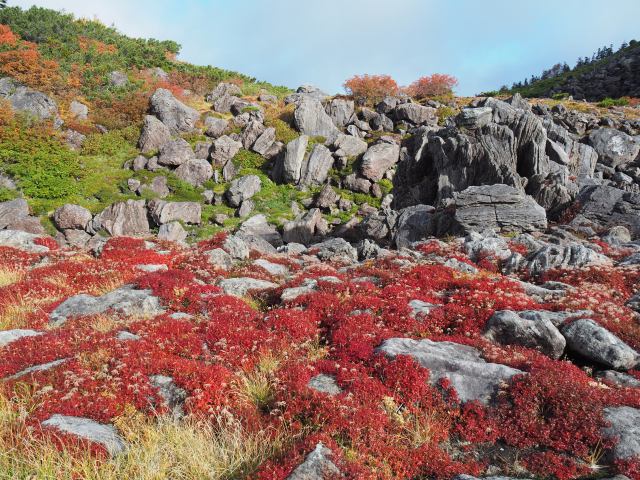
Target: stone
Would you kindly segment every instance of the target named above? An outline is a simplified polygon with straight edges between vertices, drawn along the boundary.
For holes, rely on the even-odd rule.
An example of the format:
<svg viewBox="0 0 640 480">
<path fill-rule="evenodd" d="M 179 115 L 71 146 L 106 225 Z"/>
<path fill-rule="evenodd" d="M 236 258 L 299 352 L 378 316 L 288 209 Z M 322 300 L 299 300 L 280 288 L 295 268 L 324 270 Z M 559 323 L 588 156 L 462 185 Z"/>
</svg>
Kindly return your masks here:
<svg viewBox="0 0 640 480">
<path fill-rule="evenodd" d="M 382 179 L 386 171 L 395 165 L 399 160 L 400 149 L 399 145 L 382 142 L 370 147 L 363 156 L 360 171 L 364 177 L 372 181 L 376 182 Z"/>
<path fill-rule="evenodd" d="M 197 110 L 187 106 L 175 98 L 169 90 L 158 88 L 150 98 L 150 109 L 151 113 L 157 116 L 169 129 L 172 134 L 188 133 L 194 130 L 200 115 Z"/>
<path fill-rule="evenodd" d="M 251 198 L 261 190 L 261 179 L 256 175 L 247 175 L 232 181 L 228 189 L 225 193 L 225 198 L 229 205 L 233 207 L 238 207 L 246 200 Z"/>
<path fill-rule="evenodd" d="M 253 143 L 250 149 L 263 156 L 267 155 L 271 147 L 276 139 L 276 131 L 274 127 L 267 127 L 261 134 Z"/>
<path fill-rule="evenodd" d="M 34 330 L 26 329 L 14 329 L 8 330 L 0 331 L 0 348 L 4 347 L 22 338 L 31 337 L 36 336 L 43 335 L 43 332 L 39 332 Z"/>
<path fill-rule="evenodd" d="M 214 139 L 222 136 L 228 127 L 228 121 L 224 119 L 210 116 L 207 116 L 204 121 L 205 131 L 204 130 L 205 135 Z"/>
<path fill-rule="evenodd" d="M 184 243 L 187 237 L 187 233 L 179 222 L 175 221 L 167 223 L 160 226 L 158 232 L 157 236 L 158 240 L 174 242 L 179 243 Z"/>
<path fill-rule="evenodd" d="M 563 246 L 555 245 L 548 245 L 543 247 L 532 254 L 524 267 L 533 275 L 537 275 L 552 269 L 564 269 L 600 265 L 612 265 L 611 259 L 579 243 L 571 243 Z"/>
<path fill-rule="evenodd" d="M 195 159 L 208 160 L 210 156 L 212 145 L 212 141 L 200 141 L 195 144 L 194 151 Z"/>
<path fill-rule="evenodd" d="M 68 358 L 64 358 L 56 360 L 32 366 L 24 369 L 6 378 L 8 380 L 15 380 L 21 378 L 25 376 L 44 371 L 47 371 L 52 369 L 67 362 Z"/>
<path fill-rule="evenodd" d="M 534 199 L 523 194 L 513 187 L 501 184 L 494 185 L 472 186 L 459 193 L 455 194 L 453 205 L 456 211 L 452 215 L 446 212 L 439 218 L 438 235 L 449 233 L 455 234 L 488 229 L 506 232 L 529 232 L 546 229 L 547 225 L 546 212 Z"/>
<path fill-rule="evenodd" d="M 334 154 L 338 157 L 349 158 L 353 158 L 358 157 L 367 151 L 368 145 L 365 141 L 358 137 L 350 135 L 338 134 L 332 145 L 335 150 Z"/>
<path fill-rule="evenodd" d="M 413 318 L 422 317 L 428 315 L 435 309 L 439 308 L 441 306 L 415 299 L 410 301 L 409 301 L 408 305 L 411 310 L 411 315 Z"/>
<path fill-rule="evenodd" d="M 474 108 L 463 108 L 455 118 L 456 124 L 460 127 L 471 129 L 478 129 L 487 125 L 492 121 L 493 115 L 493 110 L 489 107 L 478 107 Z"/>
<path fill-rule="evenodd" d="M 159 298 L 153 296 L 151 290 L 138 290 L 130 285 L 126 285 L 103 295 L 95 297 L 87 294 L 81 294 L 70 297 L 55 308 L 49 315 L 49 324 L 53 326 L 61 326 L 70 318 L 75 317 L 95 315 L 104 313 L 108 311 L 113 311 L 126 316 L 147 318 L 162 314 L 164 310 L 160 304 Z"/>
<path fill-rule="evenodd" d="M 310 379 L 307 385 L 310 388 L 319 392 L 329 394 L 327 395 L 334 396 L 340 394 L 343 390 L 337 385 L 335 377 L 325 374 L 318 374 Z"/>
<path fill-rule="evenodd" d="M 42 426 L 56 429 L 64 433 L 76 436 L 88 441 L 100 444 L 104 447 L 111 456 L 123 453 L 127 447 L 125 442 L 119 434 L 114 426 L 99 423 L 93 420 L 86 418 L 54 414 L 48 419 L 42 422 Z"/>
<path fill-rule="evenodd" d="M 140 186 L 139 193 L 140 193 L 146 190 L 150 191 L 158 197 L 161 198 L 167 197 L 171 193 L 168 187 L 167 177 L 161 175 L 153 178 L 151 184 L 144 184 Z"/>
<path fill-rule="evenodd" d="M 223 166 L 237 154 L 242 147 L 242 143 L 234 140 L 230 136 L 223 135 L 215 140 L 212 145 L 210 157 L 213 165 L 216 166 Z"/>
<path fill-rule="evenodd" d="M 124 331 L 119 331 L 116 336 L 116 339 L 120 341 L 137 341 L 141 339 L 143 337 L 140 337 L 140 336 L 127 331 L 122 330 Z"/>
<path fill-rule="evenodd" d="M 202 208 L 201 204 L 197 202 L 169 202 L 162 200 L 151 200 L 148 206 L 149 214 L 157 226 L 176 221 L 179 221 L 190 224 L 200 224 Z"/>
<path fill-rule="evenodd" d="M 241 135 L 241 141 L 245 149 L 249 150 L 254 144 L 257 140 L 265 131 L 265 126 L 260 122 L 255 120 L 249 122 L 244 128 Z M 269 131 L 273 133 L 273 140 L 275 140 L 275 129 Z M 268 149 L 268 145 L 265 149 Z"/>
<path fill-rule="evenodd" d="M 208 263 L 223 270 L 230 270 L 233 266 L 233 258 L 226 252 L 222 248 L 218 248 L 205 252 L 207 259 Z"/>
<path fill-rule="evenodd" d="M 603 410 L 604 418 L 611 425 L 603 430 L 603 434 L 608 437 L 617 439 L 616 445 L 613 449 L 612 454 L 613 460 L 630 460 L 640 456 L 640 409 L 624 406 L 619 407 L 608 407 Z"/>
<path fill-rule="evenodd" d="M 301 296 L 314 292 L 317 288 L 317 280 L 313 279 L 306 279 L 297 287 L 290 287 L 283 290 L 280 298 L 282 302 L 289 302 L 294 300 Z"/>
<path fill-rule="evenodd" d="M 435 108 L 423 106 L 416 103 L 405 103 L 397 106 L 393 111 L 396 120 L 409 122 L 416 125 L 437 125 L 438 119 Z"/>
<path fill-rule="evenodd" d="M 163 271 L 167 271 L 169 267 L 165 264 L 139 264 L 141 265 L 136 265 L 136 270 L 143 271 L 141 272 L 151 273 Z"/>
<path fill-rule="evenodd" d="M 259 214 L 253 216 L 242 223 L 237 231 L 244 236 L 263 239 L 274 247 L 280 247 L 283 243 L 281 236 L 276 228 L 268 223 L 266 218 L 263 214 Z"/>
<path fill-rule="evenodd" d="M 81 150 L 85 140 L 86 140 L 86 136 L 75 130 L 69 129 L 64 131 L 64 137 L 66 145 L 72 150 L 77 151 Z"/>
<path fill-rule="evenodd" d="M 311 245 L 310 250 L 316 251 L 316 256 L 323 261 L 341 261 L 349 263 L 356 262 L 358 259 L 358 254 L 356 249 L 352 245 L 342 238 L 331 238 L 322 242 Z"/>
<path fill-rule="evenodd" d="M 231 83 L 224 82 L 220 82 L 214 89 L 213 91 L 205 96 L 206 101 L 211 103 L 224 96 L 242 96 L 242 91 L 238 85 Z"/>
<path fill-rule="evenodd" d="M 263 93 L 258 96 L 258 101 L 265 103 L 273 104 L 277 104 L 278 102 L 278 97 L 275 95 L 264 93 Z"/>
<path fill-rule="evenodd" d="M 294 123 L 297 129 L 302 133 L 313 137 L 320 136 L 324 137 L 328 139 L 338 134 L 339 130 L 334 124 L 330 116 L 325 111 L 320 101 L 309 96 L 304 96 L 298 104 L 294 113 Z"/>
<path fill-rule="evenodd" d="M 179 418 L 184 416 L 183 404 L 187 397 L 187 392 L 183 389 L 177 386 L 173 378 L 165 375 L 153 375 L 149 377 L 150 384 L 158 390 L 158 393 L 166 407 L 171 410 L 174 417 Z"/>
<path fill-rule="evenodd" d="M 144 170 L 147 166 L 149 161 L 146 157 L 142 155 L 138 155 L 131 163 L 131 167 L 133 171 L 139 171 Z"/>
<path fill-rule="evenodd" d="M 330 169 L 333 167 L 334 159 L 329 149 L 323 145 L 319 144 L 316 144 L 310 154 L 307 161 L 302 165 L 299 184 L 307 186 L 317 185 L 321 185 L 327 180 Z"/>
<path fill-rule="evenodd" d="M 596 377 L 600 380 L 613 384 L 617 386 L 629 388 L 640 388 L 640 380 L 635 377 L 631 375 L 613 370 L 605 370 L 596 374 Z"/>
<path fill-rule="evenodd" d="M 160 149 L 158 157 L 158 165 L 167 166 L 175 167 L 180 165 L 195 157 L 193 150 L 187 141 L 181 138 L 177 138 L 176 140 L 171 140 L 163 145 Z"/>
<path fill-rule="evenodd" d="M 244 260 L 248 259 L 250 254 L 250 250 L 248 246 L 244 240 L 240 235 L 231 235 L 226 238 L 223 244 L 223 248 L 230 254 L 233 259 Z"/>
<path fill-rule="evenodd" d="M 513 376 L 524 373 L 519 370 L 500 364 L 486 362 L 481 356 L 481 352 L 472 347 L 451 342 L 435 342 L 426 339 L 420 340 L 415 340 L 407 338 L 391 338 L 384 341 L 376 350 L 394 359 L 397 355 L 407 355 L 412 357 L 421 365 L 430 370 L 429 383 L 436 385 L 440 379 L 447 378 L 455 389 L 461 402 L 476 400 L 485 404 L 489 403 L 503 383 L 509 381 Z"/>
<path fill-rule="evenodd" d="M 339 128 L 343 128 L 351 122 L 355 112 L 355 104 L 353 100 L 342 98 L 334 98 L 326 104 L 325 109 L 327 113 L 335 125 Z"/>
<path fill-rule="evenodd" d="M 72 115 L 74 119 L 81 121 L 87 120 L 89 112 L 88 106 L 75 100 L 70 103 L 69 110 L 70 114 Z"/>
<path fill-rule="evenodd" d="M 144 119 L 140 137 L 138 141 L 138 148 L 144 153 L 151 153 L 159 150 L 164 145 L 170 141 L 172 137 L 171 132 L 167 126 L 156 117 L 151 115 L 146 115 Z"/>
<path fill-rule="evenodd" d="M 237 216 L 242 218 L 247 216 L 253 212 L 255 208 L 255 204 L 252 200 L 248 199 L 243 201 L 238 209 L 237 208 L 236 214 Z"/>
<path fill-rule="evenodd" d="M 213 176 L 213 169 L 211 165 L 208 161 L 201 159 L 190 159 L 179 166 L 173 173 L 180 179 L 196 187 L 200 187 Z"/>
<path fill-rule="evenodd" d="M 8 100 L 14 110 L 40 120 L 50 119 L 54 120 L 54 125 L 60 126 L 62 122 L 59 120 L 57 104 L 53 99 L 41 92 L 31 89 L 8 77 L 0 78 L 0 97 Z"/>
<path fill-rule="evenodd" d="M 110 85 L 119 88 L 125 87 L 129 84 L 129 80 L 127 74 L 123 72 L 119 71 L 113 71 L 108 74 L 108 80 Z"/>
<path fill-rule="evenodd" d="M 640 357 L 636 351 L 606 329 L 590 319 L 579 319 L 561 327 L 561 332 L 566 339 L 568 350 L 600 365 L 619 370 L 627 370 L 635 368 L 640 361 Z"/>
<path fill-rule="evenodd" d="M 264 259 L 258 259 L 254 261 L 254 265 L 258 266 L 268 272 L 269 274 L 277 276 L 285 276 L 289 274 L 289 270 L 286 266 L 268 261 Z"/>
<path fill-rule="evenodd" d="M 5 229 L 11 229 L 11 226 L 15 224 L 16 220 L 25 218 L 29 216 L 29 208 L 26 200 L 20 198 L 0 203 L 0 230 Z"/>
<path fill-rule="evenodd" d="M 220 113 L 229 113 L 232 109 L 235 104 L 239 104 L 244 107 L 249 103 L 234 95 L 225 94 L 219 97 L 213 101 L 213 111 Z"/>
<path fill-rule="evenodd" d="M 29 233 L 27 232 L 16 230 L 0 230 L 0 246 L 9 247 L 35 253 L 45 253 L 49 251 L 48 247 L 35 243 L 36 240 L 42 238 L 42 235 Z"/>
<path fill-rule="evenodd" d="M 332 480 L 343 477 L 337 466 L 331 461 L 332 451 L 326 447 L 322 443 L 318 443 L 313 451 L 308 454 L 303 463 L 296 467 L 286 480 Z"/>
<path fill-rule="evenodd" d="M 558 359 L 563 354 L 567 341 L 553 323 L 547 319 L 532 320 L 522 317 L 516 312 L 510 310 L 496 311 L 485 325 L 484 337 L 495 343 L 506 345 L 518 345 L 537 350 L 551 358 Z"/>
<path fill-rule="evenodd" d="M 640 142 L 624 132 L 610 128 L 600 128 L 592 132 L 589 136 L 589 142 L 596 151 L 599 157 L 598 161 L 606 165 L 614 168 L 625 165 L 635 160 L 640 152 Z"/>
<path fill-rule="evenodd" d="M 343 187 L 349 190 L 368 194 L 370 192 L 372 184 L 368 179 L 361 177 L 354 173 L 347 176 L 343 179 Z"/>
<path fill-rule="evenodd" d="M 525 319 L 537 322 L 551 323 L 553 325 L 558 328 L 568 320 L 573 319 L 586 318 L 594 314 L 591 310 L 567 311 L 559 311 L 535 310 L 524 310 L 517 312 L 517 315 Z M 533 293 L 529 293 L 525 286 L 525 292 L 529 295 Z"/>
<path fill-rule="evenodd" d="M 84 230 L 92 220 L 93 216 L 89 210 L 78 205 L 70 204 L 66 204 L 54 210 L 53 219 L 54 223 L 59 230 L 74 229 Z"/>
<path fill-rule="evenodd" d="M 322 190 L 314 197 L 313 206 L 324 210 L 328 210 L 334 207 L 338 201 L 340 197 L 335 191 L 329 184 L 325 184 Z"/>
<path fill-rule="evenodd" d="M 277 163 L 273 172 L 273 177 L 276 181 L 284 183 L 298 183 L 300 179 L 308 145 L 309 139 L 308 135 L 303 135 L 293 140 L 286 145 L 284 153 L 281 157 L 279 162 Z"/>
<path fill-rule="evenodd" d="M 147 211 L 144 200 L 129 200 L 122 202 L 117 202 L 106 208 L 100 213 L 96 215 L 92 223 L 92 228 L 96 231 L 103 229 L 111 236 L 143 236 L 149 234 L 149 224 L 147 216 Z"/>
<path fill-rule="evenodd" d="M 427 205 L 415 205 L 417 206 L 408 207 L 400 211 L 393 231 L 393 241 L 398 249 L 410 247 L 412 243 L 422 240 L 430 235 L 432 230 L 431 224 L 434 208 Z"/>
<path fill-rule="evenodd" d="M 282 238 L 285 243 L 293 242 L 308 245 L 312 241 L 315 234 L 317 222 L 322 218 L 320 210 L 316 208 L 313 208 L 306 213 L 295 220 L 284 222 Z"/>
<path fill-rule="evenodd" d="M 243 297 L 250 293 L 277 288 L 277 284 L 263 280 L 245 277 L 241 277 L 237 278 L 230 278 L 221 280 L 218 284 L 225 294 L 239 297 Z"/>
<path fill-rule="evenodd" d="M 604 185 L 589 185 L 582 188 L 576 199 L 579 214 L 603 228 L 608 228 L 616 226 L 626 226 L 634 239 L 640 236 L 640 193 L 629 192 L 615 187 Z"/>
</svg>

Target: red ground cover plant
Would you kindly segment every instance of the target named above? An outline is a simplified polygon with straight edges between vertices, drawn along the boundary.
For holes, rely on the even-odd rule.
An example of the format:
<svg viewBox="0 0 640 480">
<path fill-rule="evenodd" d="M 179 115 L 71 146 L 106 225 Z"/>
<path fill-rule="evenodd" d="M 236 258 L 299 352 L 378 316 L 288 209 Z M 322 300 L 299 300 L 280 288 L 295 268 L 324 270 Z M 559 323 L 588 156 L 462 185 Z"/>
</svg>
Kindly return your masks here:
<svg viewBox="0 0 640 480">
<path fill-rule="evenodd" d="M 7 309 L 39 301 L 22 318 L 20 327 L 42 329 L 42 336 L 24 338 L 0 349 L 0 377 L 10 376 L 28 367 L 56 360 L 66 360 L 55 368 L 3 383 L 6 392 L 28 383 L 41 400 L 32 414 L 34 427 L 54 413 L 82 416 L 109 423 L 131 407 L 151 416 L 167 412 L 149 376 L 166 375 L 187 392 L 185 412 L 204 418 L 224 412 L 239 420 L 248 431 L 287 429 L 290 441 L 281 454 L 262 464 L 253 478 L 284 479 L 320 441 L 333 450 L 333 459 L 347 479 L 449 479 L 460 473 L 482 475 L 491 460 L 482 455 L 495 444 L 522 451 L 521 464 L 536 476 L 571 480 L 587 473 L 586 465 L 611 443 L 602 437 L 603 407 L 626 405 L 640 408 L 640 396 L 635 389 L 604 385 L 573 364 L 549 359 L 536 351 L 522 347 L 493 345 L 481 336 L 487 319 L 497 310 L 592 308 L 595 319 L 631 341 L 637 334 L 625 302 L 637 287 L 638 273 L 635 269 L 598 268 L 548 273 L 544 279 L 562 280 L 576 287 L 562 299 L 540 305 L 526 295 L 520 283 L 484 268 L 475 274 L 463 273 L 433 261 L 438 256 L 472 264 L 454 243 L 429 242 L 418 247 L 425 261 L 408 265 L 393 258 L 347 268 L 329 263 L 306 265 L 273 254 L 262 258 L 288 267 L 293 276 L 273 292 L 240 298 L 223 294 L 216 281 L 233 275 L 276 279 L 248 261 L 227 272 L 208 264 L 206 251 L 223 247 L 225 236 L 221 234 L 190 249 L 126 238 L 110 239 L 96 258 L 63 250 L 48 252 L 48 263 L 37 266 L 45 254 L 30 254 L 0 247 L 0 266 L 22 272 L 15 282 L 0 288 L 0 320 Z M 488 361 L 506 364 L 526 372 L 504 387 L 495 405 L 461 404 L 449 381 L 429 382 L 430 372 L 408 356 L 391 360 L 375 352 L 382 340 L 393 337 L 427 338 L 452 341 L 477 347 Z M 132 318 L 116 313 L 70 319 L 60 327 L 48 326 L 48 313 L 65 299 L 79 293 L 102 294 L 126 284 L 152 291 L 167 312 L 152 318 Z M 320 373 L 333 376 L 341 391 L 334 397 L 308 388 L 309 379 Z M 316 289 L 282 304 L 278 294 L 311 278 L 318 280 Z M 418 300 L 436 305 L 429 313 L 414 315 L 408 302 Z M 638 479 L 638 462 L 618 462 L 617 470 Z M 265 382 L 266 393 L 256 398 L 247 387 L 256 381 Z M 165 264 L 168 270 L 146 273 L 137 267 L 146 264 Z M 121 341 L 115 337 L 123 330 L 141 337 L 137 341 Z M 60 437 L 64 444 L 74 445 L 75 439 Z"/>
</svg>

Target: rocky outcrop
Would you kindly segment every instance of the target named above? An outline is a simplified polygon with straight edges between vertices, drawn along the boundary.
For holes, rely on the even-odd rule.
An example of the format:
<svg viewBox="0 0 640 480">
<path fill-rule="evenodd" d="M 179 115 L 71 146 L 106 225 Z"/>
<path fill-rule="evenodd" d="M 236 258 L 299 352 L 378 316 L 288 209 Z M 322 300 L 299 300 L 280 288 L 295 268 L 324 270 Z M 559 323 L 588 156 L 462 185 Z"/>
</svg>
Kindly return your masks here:
<svg viewBox="0 0 640 480">
<path fill-rule="evenodd" d="M 137 236 L 149 234 L 149 222 L 147 218 L 146 202 L 143 200 L 126 200 L 128 201 L 115 203 L 110 206 L 94 217 L 92 227 L 95 232 L 104 229 L 110 236 Z"/>
<path fill-rule="evenodd" d="M 168 126 L 152 115 L 147 115 L 144 120 L 140 136 L 138 142 L 138 147 L 142 153 L 149 153 L 157 151 L 164 145 L 171 140 L 171 132 Z"/>
<path fill-rule="evenodd" d="M 39 120 L 45 120 L 49 119 L 53 120 L 56 126 L 60 126 L 62 123 L 58 116 L 58 108 L 56 102 L 51 98 L 43 93 L 37 91 L 25 86 L 14 80 L 8 77 L 0 78 L 0 97 L 8 100 L 14 110 L 34 117 Z"/>
<path fill-rule="evenodd" d="M 171 134 L 187 133 L 193 131 L 200 116 L 196 110 L 187 106 L 175 98 L 169 90 L 158 88 L 150 98 L 150 110 L 161 122 L 167 126 Z"/>
</svg>

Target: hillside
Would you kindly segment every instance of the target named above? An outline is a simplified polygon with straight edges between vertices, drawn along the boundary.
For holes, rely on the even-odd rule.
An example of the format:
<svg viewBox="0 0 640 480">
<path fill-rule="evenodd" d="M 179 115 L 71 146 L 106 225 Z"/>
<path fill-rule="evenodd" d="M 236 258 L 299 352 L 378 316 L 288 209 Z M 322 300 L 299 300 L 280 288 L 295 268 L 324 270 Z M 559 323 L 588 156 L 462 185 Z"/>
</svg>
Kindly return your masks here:
<svg viewBox="0 0 640 480">
<path fill-rule="evenodd" d="M 574 69 L 566 66 L 539 78 L 535 77 L 531 81 L 527 80 L 524 85 L 520 82 L 502 93 L 510 94 L 519 93 L 525 97 L 531 98 L 572 96 L 575 100 L 601 101 L 605 99 L 619 99 L 623 97 L 640 98 L 640 42 L 633 40 L 617 51 L 609 50 L 603 54 L 595 55 L 591 58 L 580 59 Z"/>
<path fill-rule="evenodd" d="M 520 94 L 463 98 L 452 95 L 456 78 L 440 74 L 425 75 L 404 89 L 387 75 L 358 75 L 345 82 L 346 95 L 331 96 L 308 84 L 293 91 L 212 67 L 198 67 L 175 60 L 180 47 L 173 42 L 129 38 L 106 26 L 49 10 L 0 9 L 0 479 L 482 480 L 640 480 L 640 107 L 632 105 L 605 105 L 567 99 L 524 99 Z"/>
</svg>

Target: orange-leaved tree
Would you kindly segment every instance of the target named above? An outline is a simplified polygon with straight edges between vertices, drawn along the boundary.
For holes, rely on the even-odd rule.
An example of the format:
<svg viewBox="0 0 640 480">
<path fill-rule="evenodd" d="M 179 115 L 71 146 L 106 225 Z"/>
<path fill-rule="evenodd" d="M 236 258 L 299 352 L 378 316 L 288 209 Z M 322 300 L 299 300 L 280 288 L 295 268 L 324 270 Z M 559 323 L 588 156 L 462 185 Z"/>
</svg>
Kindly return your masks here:
<svg viewBox="0 0 640 480">
<path fill-rule="evenodd" d="M 415 81 L 406 88 L 406 92 L 413 97 L 419 99 L 423 99 L 433 97 L 443 96 L 452 94 L 453 88 L 458 84 L 458 80 L 453 76 L 446 74 L 436 74 L 438 73 L 428 76 L 424 76 Z"/>
<path fill-rule="evenodd" d="M 394 95 L 398 93 L 399 89 L 398 85 L 394 79 L 387 75 L 366 75 L 357 75 L 347 80 L 344 84 L 345 89 L 358 103 L 365 104 L 374 104 L 378 102 L 388 95 Z"/>
<path fill-rule="evenodd" d="M 5 25 L 0 25 L 0 48 L 7 46 L 12 46 L 16 44 L 18 40 L 18 36 L 12 32 L 9 26 Z"/>
</svg>

